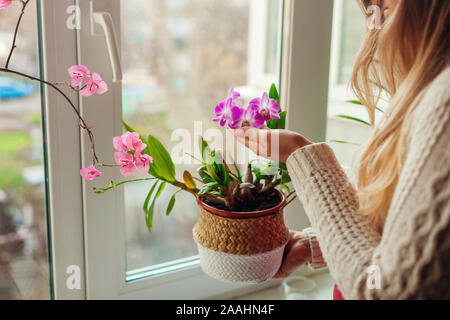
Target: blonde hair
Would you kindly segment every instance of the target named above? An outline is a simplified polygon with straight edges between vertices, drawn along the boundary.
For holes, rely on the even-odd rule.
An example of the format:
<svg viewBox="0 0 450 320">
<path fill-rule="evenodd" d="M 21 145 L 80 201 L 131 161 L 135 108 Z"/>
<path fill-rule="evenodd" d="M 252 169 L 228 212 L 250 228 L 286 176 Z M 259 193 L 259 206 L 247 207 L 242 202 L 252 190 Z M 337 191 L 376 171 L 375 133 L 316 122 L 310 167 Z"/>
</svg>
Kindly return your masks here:
<svg viewBox="0 0 450 320">
<path fill-rule="evenodd" d="M 360 100 L 367 108 L 371 122 L 374 127 L 373 133 L 361 157 L 358 175 L 358 184 L 361 214 L 369 215 L 381 231 L 384 224 L 408 149 L 408 119 L 422 98 L 427 87 L 433 80 L 449 63 L 450 1 L 432 0 L 400 0 L 389 18 L 381 17 L 382 29 L 367 30 L 367 34 L 356 60 L 352 78 L 352 88 Z M 383 90 L 388 91 L 391 96 L 390 105 L 381 122 L 375 127 L 375 112 Z M 383 0 L 359 0 L 365 14 L 370 5 L 378 5 L 383 10 Z"/>
</svg>

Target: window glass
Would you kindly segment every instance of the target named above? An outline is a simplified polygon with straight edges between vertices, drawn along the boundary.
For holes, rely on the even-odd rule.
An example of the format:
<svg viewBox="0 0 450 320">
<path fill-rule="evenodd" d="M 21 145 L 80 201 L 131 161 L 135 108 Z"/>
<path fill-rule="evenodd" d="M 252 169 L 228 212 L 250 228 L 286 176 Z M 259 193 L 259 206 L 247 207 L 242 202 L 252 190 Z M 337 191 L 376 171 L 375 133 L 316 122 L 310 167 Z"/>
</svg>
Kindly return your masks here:
<svg viewBox="0 0 450 320">
<path fill-rule="evenodd" d="M 370 128 L 360 123 L 338 117 L 342 115 L 359 118 L 365 121 L 369 121 L 368 115 L 365 107 L 349 103 L 346 101 L 357 99 L 350 88 L 350 80 L 356 56 L 363 40 L 366 29 L 366 21 L 361 9 L 356 1 L 340 0 L 336 0 L 334 4 L 334 17 L 331 62 L 327 131 L 327 139 L 330 143 L 342 165 L 346 168 L 351 178 L 354 170 L 350 170 L 356 163 L 358 153 L 361 149 L 361 145 L 366 142 L 370 135 Z"/>
<path fill-rule="evenodd" d="M 11 299 L 50 299 L 47 233 L 47 217 L 46 206 L 41 104 L 40 85 L 5 73 L 0 73 L 0 300 Z M 9 66 L 12 69 L 39 77 L 39 56 L 35 0 L 31 1 L 23 18 L 17 40 L 17 46 Z M 0 10 L 0 65 L 4 65 L 11 46 L 14 29 L 22 6 L 19 1 L 14 1 L 9 8 Z"/>
</svg>

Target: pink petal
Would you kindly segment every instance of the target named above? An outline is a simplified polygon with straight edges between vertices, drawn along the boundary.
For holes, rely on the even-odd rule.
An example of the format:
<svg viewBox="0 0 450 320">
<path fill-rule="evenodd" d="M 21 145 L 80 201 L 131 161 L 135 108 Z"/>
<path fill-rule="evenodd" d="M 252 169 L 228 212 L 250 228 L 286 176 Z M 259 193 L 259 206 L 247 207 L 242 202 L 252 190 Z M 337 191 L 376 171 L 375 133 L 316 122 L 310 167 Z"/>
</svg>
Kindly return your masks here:
<svg viewBox="0 0 450 320">
<path fill-rule="evenodd" d="M 79 73 L 84 74 L 88 76 L 90 73 L 89 69 L 85 66 L 81 65 L 74 65 L 68 69 L 69 74 Z"/>
<path fill-rule="evenodd" d="M 231 109 L 231 120 L 232 122 L 236 122 L 241 121 L 244 114 L 244 110 L 236 106 Z"/>
<path fill-rule="evenodd" d="M 75 87 L 80 86 L 84 79 L 90 78 L 89 77 L 90 72 L 87 67 L 80 65 L 74 65 L 68 69 L 68 72 L 72 80 L 72 86 Z"/>
<path fill-rule="evenodd" d="M 261 103 L 261 98 L 254 98 L 256 99 L 252 99 L 249 103 L 250 104 L 258 105 L 258 107 Z"/>
<path fill-rule="evenodd" d="M 271 119 L 280 119 L 280 115 L 277 113 L 271 113 Z"/>
<path fill-rule="evenodd" d="M 265 121 L 264 121 L 263 117 L 259 114 L 256 114 L 252 122 L 253 127 L 257 128 L 258 129 L 259 129 L 264 126 Z"/>
<path fill-rule="evenodd" d="M 135 164 L 137 168 L 141 171 L 146 172 L 148 172 L 150 167 L 150 163 L 153 162 L 153 158 L 150 156 L 146 154 L 140 155 L 142 154 L 136 153 L 135 156 L 136 160 Z"/>
<path fill-rule="evenodd" d="M 87 168 L 83 168 L 80 170 L 80 174 L 84 179 L 88 180 L 89 176 L 88 178 L 89 169 Z M 1 6 L 1 2 L 0 4 Z"/>
<path fill-rule="evenodd" d="M 225 102 L 222 102 L 215 107 L 215 112 L 216 116 L 222 115 L 224 111 L 225 107 Z"/>
<path fill-rule="evenodd" d="M 262 97 L 261 102 L 264 105 L 268 105 L 269 99 L 269 97 L 267 93 L 268 92 L 264 92 Z"/>
<path fill-rule="evenodd" d="M 117 164 L 120 165 L 121 165 L 121 160 L 124 153 L 120 152 L 115 152 L 114 154 L 114 158 Z"/>
<path fill-rule="evenodd" d="M 97 86 L 97 85 L 90 80 L 87 83 L 86 81 L 85 88 L 79 92 L 83 96 L 88 97 L 94 95 L 96 92 L 98 87 Z"/>
<path fill-rule="evenodd" d="M 96 93 L 100 95 L 101 95 L 107 92 L 108 91 L 108 87 L 106 83 L 106 82 L 103 81 L 98 84 L 98 88 Z"/>
<path fill-rule="evenodd" d="M 126 147 L 123 143 L 122 138 L 123 137 L 119 136 L 113 138 L 113 144 L 114 148 L 118 151 L 128 151 Z"/>
<path fill-rule="evenodd" d="M 93 82 L 98 84 L 103 81 L 101 76 L 97 73 L 93 72 L 91 78 Z"/>
<path fill-rule="evenodd" d="M 80 170 L 80 175 L 85 179 L 91 181 L 95 179 L 96 177 L 101 176 L 102 176 L 102 173 L 96 169 L 93 165 L 91 165 L 87 168 L 84 168 Z"/>
<path fill-rule="evenodd" d="M 273 113 L 277 113 L 279 112 L 281 108 L 277 102 L 275 101 L 277 100 L 271 99 L 269 102 L 270 111 Z"/>
<path fill-rule="evenodd" d="M 120 171 L 122 175 L 126 178 L 130 176 L 134 170 L 135 168 L 135 166 L 123 166 L 125 167 L 121 167 Z"/>
<path fill-rule="evenodd" d="M 139 152 L 141 152 L 146 146 L 147 145 L 143 144 L 138 133 L 136 132 L 126 132 L 122 137 L 122 139 L 125 145 L 128 149 L 130 151 L 135 150 Z"/>
<path fill-rule="evenodd" d="M 5 0 L 4 1 L 0 1 L 0 9 L 6 8 L 10 6 L 12 3 L 12 1 L 10 0 L 9 1 Z"/>
</svg>

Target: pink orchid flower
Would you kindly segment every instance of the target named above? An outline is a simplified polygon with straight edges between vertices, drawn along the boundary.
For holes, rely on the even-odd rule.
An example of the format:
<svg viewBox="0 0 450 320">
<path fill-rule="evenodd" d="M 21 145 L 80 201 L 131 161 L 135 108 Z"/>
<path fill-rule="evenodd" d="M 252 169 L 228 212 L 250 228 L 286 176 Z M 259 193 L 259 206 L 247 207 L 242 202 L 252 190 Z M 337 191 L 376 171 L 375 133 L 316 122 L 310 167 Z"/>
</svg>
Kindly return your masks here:
<svg viewBox="0 0 450 320">
<path fill-rule="evenodd" d="M 135 157 L 136 159 L 135 164 L 137 168 L 138 169 L 143 172 L 147 173 L 148 172 L 150 168 L 150 164 L 153 162 L 153 158 L 150 156 L 146 154 L 135 153 Z"/>
<path fill-rule="evenodd" d="M 12 0 L 0 0 L 0 9 L 6 8 L 10 6 L 12 4 Z"/>
<path fill-rule="evenodd" d="M 233 121 L 231 125 L 230 126 L 231 129 L 236 129 L 240 128 L 249 127 L 259 128 L 263 127 L 265 122 L 263 117 L 262 116 L 259 112 L 259 107 L 255 105 L 249 105 L 245 110 L 241 109 L 242 113 L 240 119 Z"/>
<path fill-rule="evenodd" d="M 128 153 L 116 152 L 114 155 L 115 160 L 118 165 L 120 165 L 120 171 L 122 175 L 126 178 L 132 174 L 132 173 L 136 168 L 136 166 L 133 160 L 133 155 Z"/>
<path fill-rule="evenodd" d="M 124 141 L 123 136 L 118 136 L 113 138 L 113 145 L 116 150 L 121 152 L 125 152 L 130 151 L 126 145 L 125 145 Z"/>
<path fill-rule="evenodd" d="M 242 95 L 239 92 L 235 91 L 234 86 L 230 91 L 225 101 L 230 98 L 232 98 L 233 103 L 237 106 L 240 107 L 242 106 L 242 101 L 235 101 Z"/>
<path fill-rule="evenodd" d="M 147 146 L 148 145 L 144 144 L 140 138 L 139 134 L 136 132 L 126 132 L 122 137 L 122 139 L 125 145 L 128 149 L 128 151 L 136 151 L 137 153 L 141 153 Z"/>
<path fill-rule="evenodd" d="M 84 89 L 80 91 L 81 95 L 86 96 L 86 97 L 91 96 L 97 93 L 101 95 L 102 94 L 108 91 L 108 87 L 106 83 L 107 82 L 104 82 L 99 74 L 94 72 L 88 81 L 86 81 Z"/>
<path fill-rule="evenodd" d="M 95 168 L 94 165 L 90 165 L 88 168 L 84 168 L 80 170 L 80 175 L 85 179 L 89 181 L 91 181 L 95 179 L 96 177 L 101 176 L 102 176 L 102 173 Z"/>
<path fill-rule="evenodd" d="M 122 135 L 123 136 L 114 137 L 113 140 L 113 144 L 114 148 L 118 151 L 123 152 L 135 151 L 140 154 L 147 146 L 148 145 L 144 144 L 140 138 L 139 134 L 135 132 L 127 132 Z"/>
<path fill-rule="evenodd" d="M 82 65 L 74 65 L 68 69 L 68 72 L 72 80 L 72 87 L 77 87 L 81 85 L 84 80 L 89 78 L 90 76 L 90 72 L 88 68 Z"/>
<path fill-rule="evenodd" d="M 239 121 L 242 116 L 242 109 L 235 105 L 233 105 L 233 98 L 226 98 L 228 99 L 224 101 L 217 105 L 215 109 L 215 116 L 212 120 L 215 122 L 219 122 L 222 127 L 224 127 L 228 122 L 231 129 L 231 127 L 233 122 Z"/>
<path fill-rule="evenodd" d="M 267 93 L 265 92 L 264 91 L 262 98 L 257 98 L 250 101 L 250 105 L 253 105 L 258 106 L 260 114 L 261 114 L 264 119 L 265 122 L 269 121 L 272 119 L 280 119 L 279 111 L 281 109 L 277 102 L 274 99 L 270 99 Z"/>
</svg>

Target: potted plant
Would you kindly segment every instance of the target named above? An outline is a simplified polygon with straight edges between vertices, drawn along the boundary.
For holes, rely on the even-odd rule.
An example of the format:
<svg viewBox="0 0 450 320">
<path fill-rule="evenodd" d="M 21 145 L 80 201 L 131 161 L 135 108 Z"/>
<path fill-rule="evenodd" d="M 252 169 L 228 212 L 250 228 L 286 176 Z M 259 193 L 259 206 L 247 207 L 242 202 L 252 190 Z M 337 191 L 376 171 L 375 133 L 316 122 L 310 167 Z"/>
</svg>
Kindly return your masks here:
<svg viewBox="0 0 450 320">
<path fill-rule="evenodd" d="M 293 199 L 287 184 L 290 180 L 285 164 L 262 160 L 249 162 L 243 174 L 235 161 L 230 165 L 225 162 L 220 150 L 212 149 L 203 138 L 199 138 L 199 149 L 202 155 L 201 159 L 197 159 L 201 166 L 197 171 L 198 177 L 194 178 L 190 172 L 184 171 L 181 182 L 176 179 L 175 166 L 168 151 L 157 138 L 151 135 L 145 137 L 134 130 L 130 125 L 123 123 L 126 132 L 122 136 L 113 138 L 116 163 L 124 177 L 128 177 L 136 169 L 149 173 L 150 178 L 112 182 L 105 188 L 94 187 L 94 191 L 100 194 L 126 183 L 145 180 L 155 180 L 144 202 L 143 208 L 148 229 L 152 230 L 155 204 L 168 183 L 180 189 L 172 195 L 165 214 L 170 215 L 175 203 L 177 193 L 181 191 L 189 192 L 194 195 L 200 208 L 200 216 L 193 230 L 193 236 L 198 247 L 202 269 L 211 276 L 224 281 L 259 282 L 269 279 L 278 271 L 289 234 L 284 222 L 283 209 Z M 273 84 L 268 94 L 264 93 L 262 98 L 253 99 L 245 110 L 241 108 L 242 103 L 238 99 L 240 95 L 233 88 L 225 100 L 216 106 L 214 121 L 235 130 L 244 127 L 252 127 L 285 128 L 286 113 L 279 107 L 279 98 L 277 88 Z M 101 173 L 92 167 L 80 170 L 83 177 L 91 181 Z"/>
</svg>

